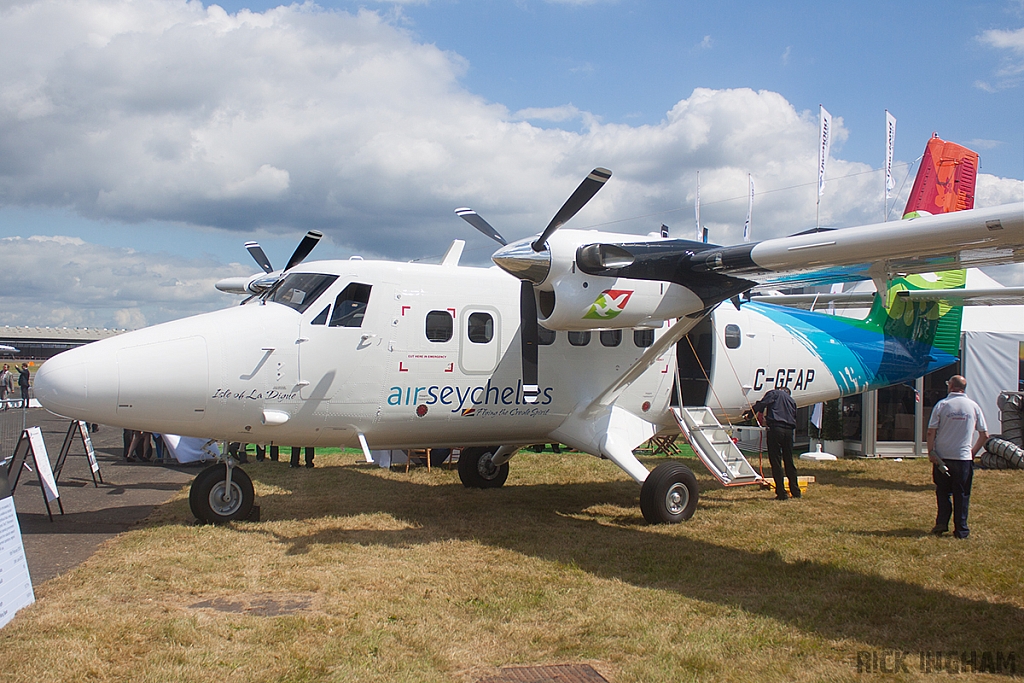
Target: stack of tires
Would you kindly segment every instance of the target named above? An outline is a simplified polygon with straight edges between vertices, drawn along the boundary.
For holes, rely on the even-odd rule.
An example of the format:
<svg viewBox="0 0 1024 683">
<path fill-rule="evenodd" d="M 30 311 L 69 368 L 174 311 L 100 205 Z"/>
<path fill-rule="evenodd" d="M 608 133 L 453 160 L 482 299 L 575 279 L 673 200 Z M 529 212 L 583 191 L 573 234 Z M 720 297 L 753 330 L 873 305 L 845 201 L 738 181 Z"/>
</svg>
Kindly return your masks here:
<svg viewBox="0 0 1024 683">
<path fill-rule="evenodd" d="M 1003 392 L 998 396 L 997 405 L 1001 412 L 1001 421 L 1002 435 L 989 439 L 980 460 L 982 467 L 988 469 L 1024 469 L 1024 442 L 1022 442 L 1022 427 L 1024 427 L 1024 392 Z"/>
</svg>

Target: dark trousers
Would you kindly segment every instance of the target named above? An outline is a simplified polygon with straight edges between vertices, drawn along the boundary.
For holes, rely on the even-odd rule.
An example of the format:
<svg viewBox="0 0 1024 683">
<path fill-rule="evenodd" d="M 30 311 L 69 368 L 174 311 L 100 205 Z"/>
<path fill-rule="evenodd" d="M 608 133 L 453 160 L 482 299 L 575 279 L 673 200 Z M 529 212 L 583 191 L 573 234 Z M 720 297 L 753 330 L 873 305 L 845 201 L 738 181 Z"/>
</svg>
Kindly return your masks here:
<svg viewBox="0 0 1024 683">
<path fill-rule="evenodd" d="M 300 452 L 302 448 L 293 446 L 291 449 L 291 454 L 290 467 L 300 467 Z M 311 469 L 314 465 L 314 461 L 315 449 L 312 447 L 305 447 L 305 466 Z"/>
<path fill-rule="evenodd" d="M 973 478 L 973 460 L 950 460 L 942 459 L 950 471 L 948 476 L 941 472 L 933 464 L 933 480 L 936 485 L 937 508 L 936 527 L 947 530 L 951 516 L 954 523 L 954 537 L 967 538 L 970 532 L 967 524 L 970 496 Z"/>
<path fill-rule="evenodd" d="M 797 472 L 793 459 L 792 448 L 794 428 L 775 425 L 767 427 L 767 441 L 768 453 L 777 497 L 786 499 L 785 479 L 788 479 L 790 494 L 794 497 L 801 497 Z"/>
</svg>

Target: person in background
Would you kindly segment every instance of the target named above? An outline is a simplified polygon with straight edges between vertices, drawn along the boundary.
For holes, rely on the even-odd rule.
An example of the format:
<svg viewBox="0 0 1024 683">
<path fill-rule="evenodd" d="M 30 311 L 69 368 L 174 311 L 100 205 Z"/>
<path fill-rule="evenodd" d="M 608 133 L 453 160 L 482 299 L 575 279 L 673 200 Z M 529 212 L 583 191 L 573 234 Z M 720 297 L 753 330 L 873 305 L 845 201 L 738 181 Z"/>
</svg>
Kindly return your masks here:
<svg viewBox="0 0 1024 683">
<path fill-rule="evenodd" d="M 23 402 L 23 407 L 27 408 L 29 400 L 29 390 L 31 383 L 31 377 L 27 362 L 23 363 L 19 372 L 19 378 L 18 382 L 21 393 L 21 397 Z"/>
<path fill-rule="evenodd" d="M 767 444 L 770 464 L 775 485 L 776 499 L 786 501 L 788 497 L 784 485 L 787 478 L 789 483 L 789 491 L 793 498 L 801 498 L 797 472 L 792 455 L 793 435 L 796 425 L 796 405 L 787 387 L 770 390 L 757 402 L 752 407 L 751 412 L 757 415 L 758 422 L 767 426 Z"/>
<path fill-rule="evenodd" d="M 3 401 L 1 409 L 5 410 L 8 408 L 6 401 L 13 393 L 14 389 L 13 384 L 13 376 L 9 369 L 9 365 L 4 363 L 2 370 L 0 373 L 0 401 Z"/>
<path fill-rule="evenodd" d="M 293 446 L 291 449 L 291 454 L 290 467 L 295 468 L 300 467 L 300 454 L 301 448 Z M 314 464 L 315 448 L 306 446 L 305 449 L 305 466 L 308 468 L 313 468 Z"/>
<path fill-rule="evenodd" d="M 970 533 L 967 523 L 973 476 L 973 459 L 988 439 L 987 427 L 979 405 L 964 394 L 968 382 L 963 376 L 955 375 L 947 381 L 948 395 L 936 404 L 932 412 L 927 431 L 928 458 L 933 464 L 933 480 L 936 485 L 937 509 L 936 523 L 931 532 L 937 536 L 947 532 L 951 515 L 954 523 L 954 537 L 966 540 Z"/>
</svg>

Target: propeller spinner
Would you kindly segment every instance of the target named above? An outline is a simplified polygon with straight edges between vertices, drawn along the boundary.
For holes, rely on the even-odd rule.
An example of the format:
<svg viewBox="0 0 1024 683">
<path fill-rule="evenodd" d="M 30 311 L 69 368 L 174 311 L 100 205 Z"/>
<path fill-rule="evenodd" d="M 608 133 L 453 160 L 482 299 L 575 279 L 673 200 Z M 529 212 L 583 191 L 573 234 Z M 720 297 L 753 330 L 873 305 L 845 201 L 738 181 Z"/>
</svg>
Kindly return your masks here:
<svg viewBox="0 0 1024 683">
<path fill-rule="evenodd" d="M 611 176 L 611 171 L 598 167 L 589 174 L 560 208 L 543 232 L 534 240 L 521 240 L 510 245 L 491 225 L 472 209 L 462 208 L 456 210 L 456 214 L 482 233 L 503 245 L 492 257 L 492 261 L 507 272 L 521 280 L 520 304 L 524 399 L 526 403 L 537 403 L 539 394 L 538 358 L 539 325 L 537 315 L 534 286 L 543 282 L 550 271 L 551 255 L 546 242 L 556 230 L 578 213 L 603 186 Z"/>
</svg>

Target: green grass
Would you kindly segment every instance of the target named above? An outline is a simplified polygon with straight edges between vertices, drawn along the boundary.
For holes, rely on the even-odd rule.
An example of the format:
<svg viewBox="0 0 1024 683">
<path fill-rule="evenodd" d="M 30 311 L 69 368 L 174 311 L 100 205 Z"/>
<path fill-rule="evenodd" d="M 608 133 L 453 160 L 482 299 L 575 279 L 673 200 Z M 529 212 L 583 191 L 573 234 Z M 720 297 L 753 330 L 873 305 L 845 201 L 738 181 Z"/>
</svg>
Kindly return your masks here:
<svg viewBox="0 0 1024 683">
<path fill-rule="evenodd" d="M 80 567 L 38 588 L 38 603 L 22 612 L 0 634 L 7 655 L 3 680 L 194 681 L 474 681 L 495 674 L 500 666 L 587 662 L 612 681 L 761 680 L 858 680 L 856 653 L 898 650 L 913 653 L 900 680 L 918 678 L 918 652 L 939 650 L 1014 653 L 1018 670 L 1024 670 L 1024 540 L 1024 473 L 978 471 L 972 503 L 972 537 L 966 541 L 930 536 L 935 504 L 927 462 L 855 461 L 801 464 L 801 473 L 817 477 L 801 501 L 778 503 L 757 487 L 722 489 L 693 459 L 682 459 L 696 471 L 702 487 L 702 503 L 691 522 L 674 526 L 645 526 L 638 509 L 639 488 L 609 463 L 578 454 L 516 455 L 507 486 L 497 491 L 465 490 L 452 469 L 388 471 L 362 464 L 358 452 L 317 453 L 317 469 L 289 469 L 283 462 L 250 464 L 264 521 L 224 527 L 192 526 L 185 492 L 151 516 L 146 526 L 116 538 Z"/>
</svg>

